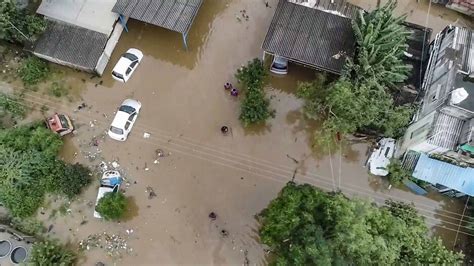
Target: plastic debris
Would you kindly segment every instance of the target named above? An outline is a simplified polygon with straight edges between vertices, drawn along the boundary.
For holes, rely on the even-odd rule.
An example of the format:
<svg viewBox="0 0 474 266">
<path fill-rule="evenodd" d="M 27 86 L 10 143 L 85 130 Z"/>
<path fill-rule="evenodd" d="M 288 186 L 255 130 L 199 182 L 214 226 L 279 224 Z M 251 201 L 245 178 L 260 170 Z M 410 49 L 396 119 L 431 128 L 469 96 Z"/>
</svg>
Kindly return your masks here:
<svg viewBox="0 0 474 266">
<path fill-rule="evenodd" d="M 120 166 L 118 162 L 114 161 L 111 163 L 111 164 L 113 168 L 118 168 Z"/>
<path fill-rule="evenodd" d="M 146 132 L 143 134 L 143 138 L 147 139 L 150 138 L 151 134 Z"/>
</svg>

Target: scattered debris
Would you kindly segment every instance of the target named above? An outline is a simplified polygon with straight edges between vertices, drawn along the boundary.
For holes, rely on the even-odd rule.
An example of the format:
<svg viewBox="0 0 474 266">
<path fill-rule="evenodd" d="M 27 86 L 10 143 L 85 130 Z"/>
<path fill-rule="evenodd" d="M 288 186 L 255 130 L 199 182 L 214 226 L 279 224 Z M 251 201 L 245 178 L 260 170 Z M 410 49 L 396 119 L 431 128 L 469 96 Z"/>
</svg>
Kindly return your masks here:
<svg viewBox="0 0 474 266">
<path fill-rule="evenodd" d="M 135 231 L 132 229 L 127 229 L 126 232 L 129 236 L 131 234 Z"/>
<path fill-rule="evenodd" d="M 299 161 L 292 157 L 288 154 L 286 156 L 290 159 L 295 163 L 298 164 L 299 162 Z"/>
<path fill-rule="evenodd" d="M 147 171 L 150 169 L 147 167 L 147 163 L 145 161 L 144 170 Z"/>
<path fill-rule="evenodd" d="M 151 186 L 147 186 L 146 189 L 146 193 L 148 193 L 148 199 L 153 199 L 151 198 L 157 197 L 157 195 L 154 191 L 154 190 Z"/>
<path fill-rule="evenodd" d="M 108 167 L 106 163 L 103 161 L 99 164 L 99 168 L 104 172 L 107 171 Z"/>
<path fill-rule="evenodd" d="M 113 257 L 121 257 L 124 252 L 129 254 L 134 250 L 129 247 L 126 239 L 118 234 L 110 234 L 106 232 L 101 233 L 103 234 L 92 234 L 87 237 L 87 239 L 80 241 L 79 244 L 80 249 L 85 250 L 89 250 L 97 247 L 105 250 L 108 256 Z"/>
<path fill-rule="evenodd" d="M 76 108 L 79 110 L 83 109 L 84 108 L 88 106 L 84 103 L 83 103 L 81 104 Z"/>
<path fill-rule="evenodd" d="M 52 231 L 51 230 L 55 227 L 54 226 L 52 223 L 51 226 L 50 224 L 47 230 L 48 233 Z"/>
<path fill-rule="evenodd" d="M 244 253 L 244 266 L 248 266 L 250 265 L 250 261 L 248 257 L 248 250 L 245 250 Z"/>
<path fill-rule="evenodd" d="M 117 168 L 121 165 L 116 161 L 113 161 L 111 164 L 113 168 Z"/>
<path fill-rule="evenodd" d="M 150 138 L 151 134 L 146 132 L 143 134 L 143 138 L 147 139 Z"/>
<path fill-rule="evenodd" d="M 220 231 L 222 237 L 228 237 L 229 236 L 229 232 L 227 230 L 223 229 Z"/>
<path fill-rule="evenodd" d="M 213 221 L 217 219 L 217 214 L 213 212 L 212 212 L 210 213 L 209 213 L 208 217 Z"/>
</svg>

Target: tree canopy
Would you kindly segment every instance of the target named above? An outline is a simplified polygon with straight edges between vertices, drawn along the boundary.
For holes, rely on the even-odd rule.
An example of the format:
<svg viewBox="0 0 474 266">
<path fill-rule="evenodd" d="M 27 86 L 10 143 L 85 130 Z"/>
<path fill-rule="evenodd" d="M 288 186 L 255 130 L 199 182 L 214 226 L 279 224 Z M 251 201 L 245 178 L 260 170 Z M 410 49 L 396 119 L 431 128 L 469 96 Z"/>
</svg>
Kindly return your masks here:
<svg viewBox="0 0 474 266">
<path fill-rule="evenodd" d="M 71 198 L 80 193 L 81 189 L 91 182 L 89 169 L 80 165 L 70 165 L 58 159 L 57 155 L 62 145 L 62 140 L 55 134 L 40 124 L 36 124 L 12 128 L 0 131 L 0 202 L 8 208 L 14 216 L 24 217 L 33 214 L 43 202 L 44 195 L 47 193 L 55 193 L 64 195 Z"/>
<path fill-rule="evenodd" d="M 402 265 L 418 265 L 435 264 L 454 265 L 459 264 L 462 258 L 462 254 L 452 252 L 444 247 L 440 239 L 428 237 L 429 231 L 423 219 L 416 211 L 413 206 L 400 202 L 388 201 L 386 206 L 380 207 L 366 201 L 355 199 L 351 200 L 339 193 L 327 193 L 309 185 L 297 185 L 291 182 L 284 187 L 280 193 L 259 216 L 261 224 L 259 231 L 262 242 L 270 247 L 275 257 L 275 263 L 279 265 Z"/>
<path fill-rule="evenodd" d="M 0 3 L 0 39 L 13 42 L 21 43 L 25 43 L 25 41 L 33 41 L 46 29 L 47 23 L 43 18 L 34 14 L 30 14 L 24 9 L 19 9 L 16 5 L 14 0 L 2 0 Z"/>
<path fill-rule="evenodd" d="M 127 210 L 128 200 L 122 192 L 118 191 L 119 192 L 110 192 L 105 194 L 99 201 L 96 208 L 97 212 L 106 220 L 118 220 L 124 217 Z"/>
<path fill-rule="evenodd" d="M 412 108 L 408 106 L 395 106 L 390 92 L 398 84 L 406 79 L 410 68 L 402 62 L 402 57 L 407 47 L 406 40 L 408 33 L 401 23 L 405 17 L 394 18 L 392 14 L 396 5 L 396 1 L 389 1 L 386 5 L 369 13 L 361 13 L 353 24 L 357 45 L 353 61 L 348 59 L 342 75 L 337 81 L 328 83 L 325 78 L 318 77 L 314 82 L 299 83 L 297 96 L 305 100 L 304 111 L 309 118 L 321 117 L 326 118 L 321 129 L 316 132 L 315 140 L 316 144 L 330 144 L 336 140 L 336 134 L 351 134 L 358 130 L 384 135 L 390 137 L 397 137 L 403 134 L 405 128 L 409 122 Z"/>
<path fill-rule="evenodd" d="M 27 265 L 39 265 L 37 266 L 46 265 L 53 265 L 68 266 L 75 265 L 77 258 L 76 254 L 70 250 L 65 248 L 55 241 L 46 240 L 41 242 L 35 243 L 32 248 L 31 254 Z"/>
</svg>

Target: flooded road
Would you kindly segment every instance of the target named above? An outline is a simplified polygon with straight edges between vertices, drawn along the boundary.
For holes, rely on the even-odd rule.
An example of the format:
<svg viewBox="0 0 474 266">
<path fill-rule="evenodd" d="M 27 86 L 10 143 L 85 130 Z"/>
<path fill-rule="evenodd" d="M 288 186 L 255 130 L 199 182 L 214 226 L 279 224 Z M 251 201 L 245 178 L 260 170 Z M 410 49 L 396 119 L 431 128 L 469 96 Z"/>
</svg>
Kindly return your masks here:
<svg viewBox="0 0 474 266">
<path fill-rule="evenodd" d="M 78 135 L 67 140 L 62 154 L 64 158 L 97 166 L 101 161 L 118 163 L 127 180 L 125 185 L 126 195 L 133 198 L 132 214 L 122 223 L 108 223 L 92 218 L 93 206 L 97 193 L 98 181 L 91 185 L 80 200 L 70 206 L 70 213 L 52 219 L 49 214 L 39 215 L 46 225 L 54 224 L 51 235 L 76 243 L 91 234 L 106 232 L 127 236 L 130 249 L 117 265 L 189 264 L 243 264 L 247 256 L 251 264 L 266 264 L 265 253 L 258 241 L 258 225 L 254 218 L 292 177 L 296 170 L 295 181 L 309 183 L 326 190 L 341 190 L 346 194 L 369 199 L 381 204 L 388 198 L 415 203 L 417 208 L 431 226 L 449 242 L 458 227 L 462 204 L 447 198 L 417 196 L 408 191 L 388 187 L 382 179 L 368 176 L 364 163 L 367 157 L 367 145 L 363 143 L 345 145 L 328 155 L 316 153 L 310 147 L 312 133 L 317 126 L 313 121 L 306 121 L 301 112 L 301 103 L 294 95 L 296 82 L 314 79 L 316 72 L 299 66 L 290 65 L 290 74 L 286 77 L 270 76 L 267 91 L 277 115 L 265 127 L 253 131 L 243 129 L 238 120 L 239 102 L 224 91 L 223 84 L 228 81 L 235 83 L 234 72 L 243 64 L 255 57 L 262 57 L 261 45 L 276 6 L 276 1 L 270 1 L 270 7 L 265 6 L 264 1 L 244 0 L 227 1 L 205 0 L 189 36 L 189 51 L 185 51 L 180 34 L 131 20 L 128 25 L 130 31 L 123 34 L 105 72 L 109 73 L 121 54 L 132 47 L 142 50 L 145 57 L 131 79 L 125 84 L 114 81 L 108 73 L 101 78 L 93 78 L 83 73 L 70 73 L 69 81 L 82 90 L 81 101 L 74 103 L 52 101 L 43 95 L 32 92 L 25 94 L 25 101 L 38 104 L 47 104 L 51 110 L 70 113 L 78 127 Z M 103 137 L 119 104 L 128 96 L 141 101 L 143 108 L 127 142 L 119 143 Z M 85 251 L 82 263 L 92 265 L 99 261 L 112 262 L 100 249 Z M 155 162 L 155 149 L 162 149 L 168 155 Z M 222 125 L 230 126 L 232 135 L 224 136 L 219 132 Z M 241 10 L 246 10 L 249 20 L 237 21 Z M 148 187 L 152 187 L 158 197 L 149 198 Z M 88 107 L 74 112 L 80 102 L 86 103 Z M 207 216 L 211 212 L 217 213 L 217 220 L 211 221 Z M 91 139 L 98 139 L 98 146 L 91 145 Z M 373 1 L 355 1 L 362 5 Z M 222 230 L 228 231 L 228 236 L 222 237 Z M 143 133 L 150 133 L 150 138 L 144 138 Z"/>
</svg>

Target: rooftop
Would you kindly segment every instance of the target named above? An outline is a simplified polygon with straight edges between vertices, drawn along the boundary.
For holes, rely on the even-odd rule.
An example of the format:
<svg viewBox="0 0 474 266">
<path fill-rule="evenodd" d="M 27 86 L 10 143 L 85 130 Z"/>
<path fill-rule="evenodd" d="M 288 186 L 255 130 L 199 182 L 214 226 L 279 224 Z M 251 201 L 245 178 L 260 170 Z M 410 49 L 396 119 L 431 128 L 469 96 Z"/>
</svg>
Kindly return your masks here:
<svg viewBox="0 0 474 266">
<path fill-rule="evenodd" d="M 49 0 L 47 1 L 42 1 L 36 13 L 38 13 L 48 17 L 90 30 L 109 35 L 113 29 L 114 24 L 118 17 L 119 16 L 111 11 L 116 1 L 117 0 L 66 0 Z"/>
<path fill-rule="evenodd" d="M 112 10 L 114 12 L 141 21 L 161 27 L 184 34 L 187 34 L 202 4 L 203 0 L 142 0 L 140 1 L 118 0 Z"/>
<path fill-rule="evenodd" d="M 416 166 L 412 175 L 416 178 L 430 183 L 434 185 L 439 184 L 471 196 L 474 196 L 474 168 L 465 168 L 430 158 L 425 154 L 421 154 L 419 158 Z"/>
<path fill-rule="evenodd" d="M 317 9 L 289 2 L 285 0 L 280 0 L 277 7 L 272 21 L 262 47 L 267 53 L 276 54 L 287 58 L 290 60 L 322 70 L 337 74 L 340 74 L 344 65 L 346 56 L 353 56 L 355 41 L 352 29 L 350 18 L 345 17 Z"/>
<path fill-rule="evenodd" d="M 91 71 L 94 70 L 100 58 L 108 39 L 108 35 L 69 24 L 58 22 L 53 22 L 48 25 L 48 28 L 37 41 L 34 48 L 34 53 L 43 57 L 50 58 L 52 62 L 60 63 L 87 71 Z"/>
</svg>

